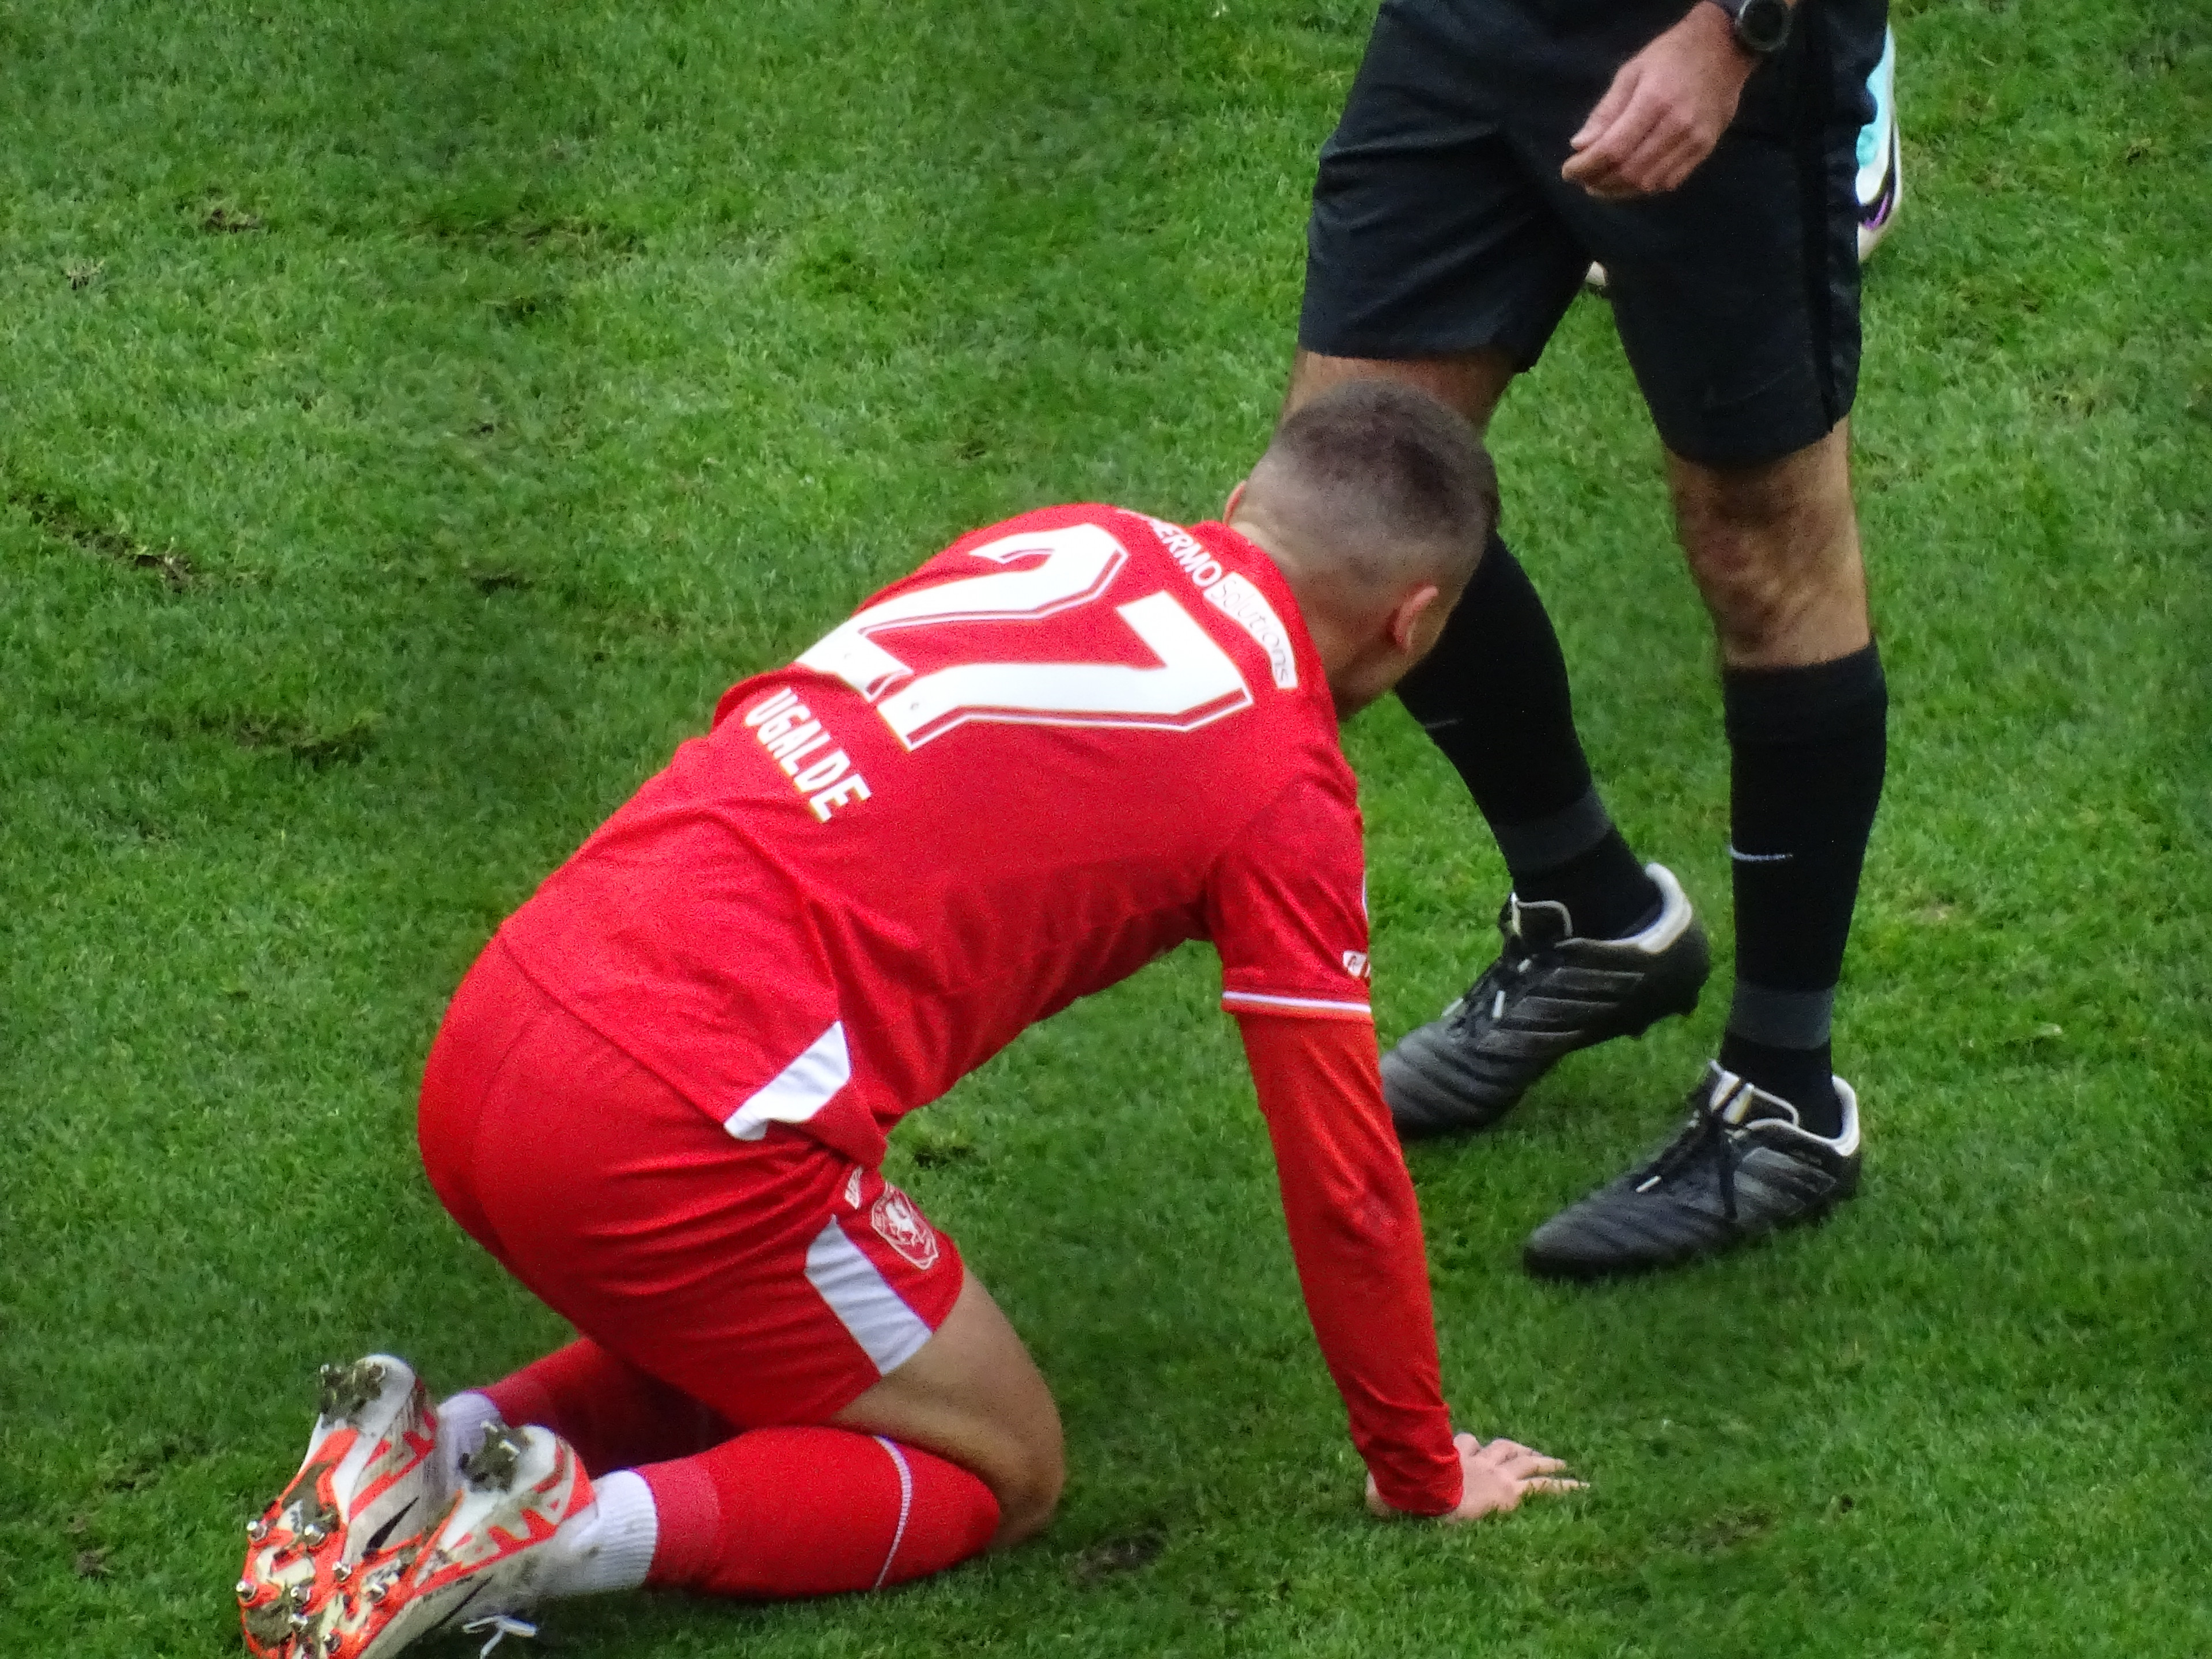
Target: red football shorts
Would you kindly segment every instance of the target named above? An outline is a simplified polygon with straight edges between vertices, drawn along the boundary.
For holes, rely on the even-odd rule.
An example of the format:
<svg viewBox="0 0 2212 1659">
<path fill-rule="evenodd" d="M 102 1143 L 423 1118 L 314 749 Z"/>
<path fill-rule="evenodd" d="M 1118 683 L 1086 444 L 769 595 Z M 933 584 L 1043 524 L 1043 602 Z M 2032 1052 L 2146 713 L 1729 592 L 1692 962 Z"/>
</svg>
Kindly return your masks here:
<svg viewBox="0 0 2212 1659">
<path fill-rule="evenodd" d="M 823 1422 L 915 1352 L 949 1314 L 964 1279 L 957 1247 L 882 1176 L 781 1123 L 744 1142 L 551 1000 L 495 939 L 458 990 L 428 1059 L 421 1100 L 418 1136 L 429 1182 L 454 1219 L 523 1284 L 595 1342 L 711 1408 L 737 1428 Z"/>
</svg>

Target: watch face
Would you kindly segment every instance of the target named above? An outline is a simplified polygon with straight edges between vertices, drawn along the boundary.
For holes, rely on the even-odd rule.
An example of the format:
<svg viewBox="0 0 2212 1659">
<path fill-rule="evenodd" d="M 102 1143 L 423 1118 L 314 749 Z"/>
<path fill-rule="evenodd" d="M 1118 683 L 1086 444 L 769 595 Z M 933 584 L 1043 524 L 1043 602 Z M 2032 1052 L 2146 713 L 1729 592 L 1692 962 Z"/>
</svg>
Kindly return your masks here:
<svg viewBox="0 0 2212 1659">
<path fill-rule="evenodd" d="M 1735 17 L 1735 34 L 1747 49 L 1756 53 L 1769 54 L 1778 51 L 1787 40 L 1792 15 L 1787 0 L 1744 0 Z"/>
</svg>

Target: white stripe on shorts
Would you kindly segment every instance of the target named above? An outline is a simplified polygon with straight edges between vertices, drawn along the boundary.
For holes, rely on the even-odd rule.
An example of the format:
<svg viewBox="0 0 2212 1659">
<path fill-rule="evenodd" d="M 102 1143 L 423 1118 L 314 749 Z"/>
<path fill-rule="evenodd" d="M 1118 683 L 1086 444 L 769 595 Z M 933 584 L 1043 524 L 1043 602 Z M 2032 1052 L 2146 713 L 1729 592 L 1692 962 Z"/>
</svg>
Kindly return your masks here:
<svg viewBox="0 0 2212 1659">
<path fill-rule="evenodd" d="M 931 1328 L 897 1294 L 872 1261 L 848 1237 L 833 1215 L 809 1247 L 805 1270 L 809 1281 L 882 1375 L 887 1374 L 912 1357 L 932 1335 Z"/>
<path fill-rule="evenodd" d="M 725 1129 L 735 1138 L 753 1141 L 764 1138 L 769 1122 L 805 1123 L 851 1080 L 852 1065 L 842 1021 L 836 1021 L 772 1081 L 751 1096 L 724 1121 Z"/>
</svg>

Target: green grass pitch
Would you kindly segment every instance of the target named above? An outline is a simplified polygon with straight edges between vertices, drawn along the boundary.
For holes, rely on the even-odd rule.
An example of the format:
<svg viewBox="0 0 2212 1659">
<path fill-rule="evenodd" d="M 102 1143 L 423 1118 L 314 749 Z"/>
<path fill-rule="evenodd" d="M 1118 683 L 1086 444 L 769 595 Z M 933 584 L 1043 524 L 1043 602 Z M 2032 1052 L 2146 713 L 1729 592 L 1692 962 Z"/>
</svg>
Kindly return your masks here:
<svg viewBox="0 0 2212 1659">
<path fill-rule="evenodd" d="M 315 1363 L 392 1346 L 446 1389 L 499 1374 L 563 1336 L 437 1210 L 412 1150 L 412 1089 L 445 998 L 493 926 L 750 671 L 785 660 L 867 591 L 965 528 L 1048 500 L 1103 499 L 1206 517 L 1269 429 L 1291 346 L 1310 167 L 1356 64 L 1368 0 L 757 0 L 0 3 L 0 1653 L 19 1659 L 231 1655 L 240 1529 L 298 1457 Z M 2212 265 L 2205 252 L 2212 30 L 2202 6 L 2137 0 L 1905 0 L 1899 11 L 1908 202 L 1870 274 L 1857 475 L 1895 708 L 1893 771 L 1848 968 L 1838 1061 L 1868 1103 L 1867 1190 L 1829 1226 L 1713 1266 L 1624 1288 L 1539 1287 L 1514 1262 L 1525 1231 L 1667 1129 L 1725 1008 L 1570 1061 L 1496 1134 L 1415 1155 L 1455 1410 L 1571 1458 L 1588 1492 L 1462 1532 L 1373 1522 L 1295 1291 L 1261 1135 L 1207 953 L 1194 949 L 1034 1033 L 906 1131 L 893 1161 L 1026 1331 L 1066 1411 L 1073 1483 L 1045 1541 L 899 1594 L 767 1609 L 635 1595 L 555 1607 L 547 1632 L 574 1656 L 2063 1656 L 2212 1653 L 2212 1320 L 2207 548 L 2212 538 Z M 1512 534 L 1560 618 L 1593 753 L 1623 825 L 1725 921 L 1725 763 L 1705 630 L 1665 523 L 1656 453 L 1599 301 L 1585 299 L 1496 428 Z M 1504 872 L 1449 773 L 1394 704 L 1351 730 L 1369 815 L 1380 1018 L 1387 1038 L 1431 1013 L 1480 962 Z"/>
</svg>

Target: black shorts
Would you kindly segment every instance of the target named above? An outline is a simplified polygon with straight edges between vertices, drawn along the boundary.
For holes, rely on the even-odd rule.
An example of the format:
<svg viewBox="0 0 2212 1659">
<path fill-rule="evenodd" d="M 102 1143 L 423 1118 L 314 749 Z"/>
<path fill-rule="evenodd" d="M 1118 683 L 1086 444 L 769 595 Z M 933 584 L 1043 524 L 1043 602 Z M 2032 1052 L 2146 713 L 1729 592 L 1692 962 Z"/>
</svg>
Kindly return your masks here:
<svg viewBox="0 0 2212 1659">
<path fill-rule="evenodd" d="M 1680 0 L 1385 0 L 1338 129 L 1322 149 L 1313 201 L 1300 344 L 1327 355 L 1395 360 L 1501 348 L 1523 368 L 1534 364 L 1595 259 L 1605 264 L 1620 336 L 1663 441 L 1678 454 L 1708 465 L 1753 465 L 1814 443 L 1850 410 L 1861 348 L 1855 178 L 1856 131 L 1873 114 L 1865 83 L 1881 52 L 1887 0 L 1801 0 L 1785 51 L 1751 76 L 1736 118 L 1706 161 L 1674 192 L 1630 204 L 1597 202 L 1559 176 L 1576 132 L 1624 61 L 1686 13 Z"/>
</svg>

